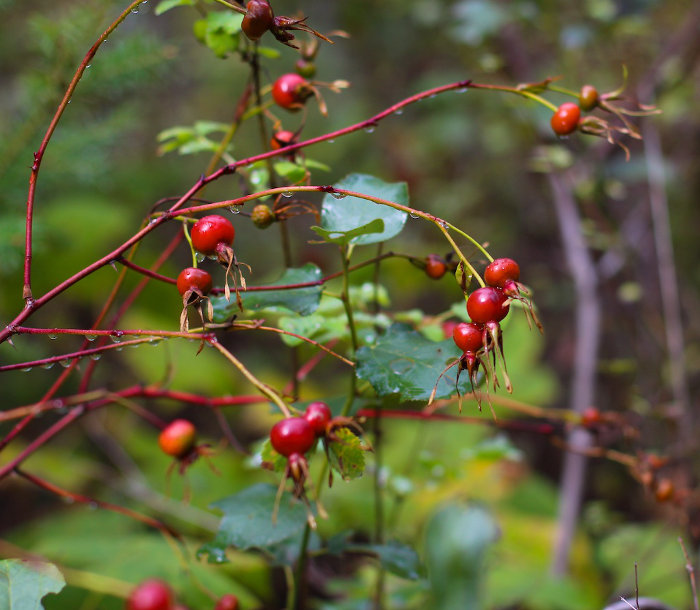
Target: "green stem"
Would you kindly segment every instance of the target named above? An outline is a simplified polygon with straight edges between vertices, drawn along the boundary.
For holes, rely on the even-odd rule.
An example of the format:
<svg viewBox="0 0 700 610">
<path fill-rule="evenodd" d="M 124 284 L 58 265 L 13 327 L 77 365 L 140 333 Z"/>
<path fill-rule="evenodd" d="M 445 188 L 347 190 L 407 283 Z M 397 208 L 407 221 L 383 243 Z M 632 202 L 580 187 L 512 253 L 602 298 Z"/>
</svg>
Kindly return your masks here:
<svg viewBox="0 0 700 610">
<path fill-rule="evenodd" d="M 374 539 L 375 544 L 380 545 L 384 544 L 384 527 L 383 492 L 381 482 L 381 472 L 383 460 L 382 441 L 381 437 L 382 433 L 381 424 L 382 420 L 380 411 L 378 415 L 373 421 L 374 445 L 375 466 L 374 479 L 375 523 L 375 528 Z M 385 571 L 381 562 L 378 567 L 376 586 L 373 605 L 376 610 L 382 610 L 383 604 L 385 581 Z"/>
<path fill-rule="evenodd" d="M 238 369 L 250 383 L 251 383 L 265 396 L 274 402 L 281 410 L 285 417 L 290 418 L 292 415 L 288 407 L 281 397 L 270 387 L 265 384 L 258 379 L 228 350 L 215 339 L 208 342 L 216 349 Z"/>
</svg>

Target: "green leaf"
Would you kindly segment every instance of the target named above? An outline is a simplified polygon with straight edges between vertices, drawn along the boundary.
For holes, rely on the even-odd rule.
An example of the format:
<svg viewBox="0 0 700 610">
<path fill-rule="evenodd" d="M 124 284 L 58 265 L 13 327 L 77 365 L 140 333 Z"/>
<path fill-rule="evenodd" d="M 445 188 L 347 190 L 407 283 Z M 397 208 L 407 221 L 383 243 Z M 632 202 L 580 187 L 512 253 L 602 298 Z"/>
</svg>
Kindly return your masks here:
<svg viewBox="0 0 700 610">
<path fill-rule="evenodd" d="M 383 229 L 379 231 L 367 231 L 354 235 L 351 244 L 366 244 L 382 242 L 395 236 L 403 230 L 407 214 L 390 207 L 355 197 L 346 197 L 339 199 L 331 194 L 325 194 L 322 206 L 322 229 L 330 233 L 348 234 L 355 229 L 366 227 L 377 220 L 383 221 Z M 408 205 L 408 188 L 406 183 L 387 183 L 373 176 L 362 174 L 350 174 L 335 185 L 334 187 L 362 193 L 404 205 Z"/>
<path fill-rule="evenodd" d="M 242 19 L 242 15 L 236 12 L 224 11 L 209 12 L 205 19 L 196 21 L 194 25 L 195 36 L 207 46 L 219 57 L 223 58 L 230 52 L 235 51 L 238 47 L 239 36 Z"/>
<path fill-rule="evenodd" d="M 463 609 L 478 610 L 481 606 L 481 594 L 482 586 L 485 581 L 483 570 L 486 550 L 498 538 L 499 530 L 491 516 L 483 508 L 455 504 L 451 504 L 438 511 L 427 524 L 425 535 L 425 557 L 434 600 L 432 607 L 448 610 L 459 610 Z"/>
<path fill-rule="evenodd" d="M 154 13 L 157 17 L 158 16 L 173 8 L 180 6 L 192 6 L 195 4 L 195 0 L 162 0 L 156 7 Z"/>
<path fill-rule="evenodd" d="M 406 545 L 396 542 L 391 542 L 383 545 L 366 545 L 365 547 L 368 551 L 377 555 L 382 566 L 388 571 L 402 578 L 413 580 L 420 579 L 424 570 L 417 553 L 414 549 Z"/>
<path fill-rule="evenodd" d="M 380 397 L 399 393 L 401 400 L 428 400 L 447 362 L 459 357 L 458 351 L 451 338 L 437 343 L 428 340 L 424 336 L 405 325 L 393 324 L 375 344 L 361 347 L 357 353 L 357 366 L 356 373 L 359 378 L 368 381 Z M 456 365 L 439 380 L 435 398 L 446 398 L 455 394 L 455 381 L 457 370 Z M 471 385 L 467 376 L 464 372 L 460 377 L 459 387 L 462 394 L 471 391 Z"/>
<path fill-rule="evenodd" d="M 274 524 L 272 517 L 276 494 L 276 487 L 265 484 L 256 484 L 238 493 L 213 503 L 211 507 L 223 511 L 223 517 L 214 540 L 202 546 L 198 552 L 198 556 L 208 554 L 210 563 L 224 561 L 227 547 L 233 547 L 244 550 L 255 548 L 266 550 L 296 535 L 305 527 L 307 515 L 304 505 L 298 501 L 292 501 L 291 494 L 283 494 Z"/>
<path fill-rule="evenodd" d="M 338 472 L 344 480 L 349 480 L 361 477 L 365 469 L 365 461 L 364 452 L 368 449 L 362 440 L 346 428 L 340 428 L 334 431 L 334 434 L 337 439 L 329 443 L 329 458 L 332 468 Z"/>
<path fill-rule="evenodd" d="M 309 315 L 317 309 L 320 301 L 322 285 L 303 287 L 291 289 L 241 292 L 244 308 L 248 310 L 260 310 L 280 307 L 297 313 L 303 316 Z M 321 279 L 321 269 L 314 264 L 308 263 L 302 267 L 287 269 L 280 279 L 268 285 L 273 286 L 316 282 Z M 224 322 L 239 311 L 234 300 L 227 302 L 224 296 L 212 298 L 214 310 L 214 321 L 218 323 Z"/>
<path fill-rule="evenodd" d="M 302 180 L 306 174 L 305 168 L 289 161 L 281 161 L 274 164 L 274 168 L 277 173 L 287 181 L 291 183 L 296 183 Z"/>
<path fill-rule="evenodd" d="M 271 465 L 274 472 L 285 472 L 287 464 L 287 459 L 276 451 L 274 450 L 268 436 L 264 441 L 260 453 L 261 460 Z"/>
<path fill-rule="evenodd" d="M 366 224 L 346 231 L 334 230 L 329 230 L 316 226 L 312 226 L 311 229 L 330 243 L 335 243 L 341 245 L 345 245 L 351 243 L 360 243 L 358 240 L 371 234 L 380 234 L 384 232 L 384 222 L 380 219 L 376 219 Z M 373 243 L 371 242 L 363 242 L 366 243 Z"/>
<path fill-rule="evenodd" d="M 52 564 L 44 562 L 15 559 L 0 560 L 0 610 L 40 610 L 43 606 L 40 600 L 47 594 L 60 592 L 65 585 L 65 581 L 59 570 Z"/>
</svg>

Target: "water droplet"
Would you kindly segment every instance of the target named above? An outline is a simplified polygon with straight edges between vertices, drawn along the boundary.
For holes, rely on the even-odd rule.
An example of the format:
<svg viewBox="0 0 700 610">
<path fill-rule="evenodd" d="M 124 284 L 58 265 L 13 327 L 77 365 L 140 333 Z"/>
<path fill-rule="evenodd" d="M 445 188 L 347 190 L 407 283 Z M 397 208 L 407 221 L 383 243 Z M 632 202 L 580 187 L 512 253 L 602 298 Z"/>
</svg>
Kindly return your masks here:
<svg viewBox="0 0 700 610">
<path fill-rule="evenodd" d="M 85 69 L 89 69 L 91 66 L 91 64 L 87 64 Z"/>
<path fill-rule="evenodd" d="M 240 206 L 231 206 L 227 209 L 233 214 L 236 215 L 240 213 Z"/>
<path fill-rule="evenodd" d="M 468 91 L 468 87 L 461 87 L 456 90 L 457 93 L 464 93 Z"/>
<path fill-rule="evenodd" d="M 120 346 L 116 348 L 115 347 L 115 351 L 121 352 L 124 349 L 122 348 L 124 347 Z"/>
<path fill-rule="evenodd" d="M 293 192 L 284 192 L 283 191 L 282 196 L 286 198 L 291 198 L 294 194 Z"/>
<path fill-rule="evenodd" d="M 96 354 L 92 354 L 90 357 L 92 360 L 97 361 L 101 359 L 102 355 L 101 353 L 94 353 Z"/>
<path fill-rule="evenodd" d="M 371 134 L 375 131 L 376 127 L 372 125 L 367 127 L 366 126 L 365 131 L 370 134 Z"/>
<path fill-rule="evenodd" d="M 30 367 L 25 367 L 20 370 L 23 372 L 29 372 L 31 371 L 33 367 L 29 366 Z"/>
<path fill-rule="evenodd" d="M 410 217 L 413 219 L 418 219 L 419 217 L 418 215 L 411 213 L 410 212 Z"/>
<path fill-rule="evenodd" d="M 331 193 L 332 197 L 338 200 L 344 199 L 344 198 L 348 196 L 344 193 L 340 193 L 335 192 Z"/>
<path fill-rule="evenodd" d="M 150 225 L 152 225 L 156 223 L 157 219 L 155 218 L 151 218 L 148 223 Z"/>
<path fill-rule="evenodd" d="M 57 335 L 53 334 L 50 334 L 48 335 L 49 339 L 54 340 L 58 339 L 57 338 Z"/>
<path fill-rule="evenodd" d="M 448 223 L 444 221 L 439 221 L 439 223 L 438 223 L 442 228 L 447 229 L 448 229 Z"/>
<path fill-rule="evenodd" d="M 196 253 L 196 259 L 198 263 L 202 263 L 206 258 L 206 256 L 200 253 Z"/>
<path fill-rule="evenodd" d="M 400 108 L 396 110 L 395 109 L 394 114 L 399 116 L 403 114 L 404 111 L 403 108 Z"/>
<path fill-rule="evenodd" d="M 131 344 L 127 347 L 133 348 L 137 348 L 141 346 L 143 344 L 139 343 L 135 343 Z"/>
<path fill-rule="evenodd" d="M 436 94 L 430 94 L 432 95 L 428 96 L 428 99 L 432 99 L 436 97 Z"/>
<path fill-rule="evenodd" d="M 119 343 L 121 339 L 120 340 L 121 335 L 113 334 L 110 335 L 110 340 L 114 343 Z"/>
<path fill-rule="evenodd" d="M 71 102 L 71 100 L 69 100 L 68 99 L 67 104 L 70 104 Z"/>
<path fill-rule="evenodd" d="M 62 367 L 67 368 L 71 365 L 71 360 L 69 359 L 63 359 L 59 361 L 59 363 Z"/>
<path fill-rule="evenodd" d="M 92 334 L 86 334 L 85 337 L 87 340 L 91 342 L 96 340 L 97 336 Z"/>
<path fill-rule="evenodd" d="M 48 362 L 40 366 L 43 368 L 47 370 L 52 369 L 55 364 L 55 362 Z"/>
<path fill-rule="evenodd" d="M 139 13 L 139 9 L 137 8 L 133 8 L 131 11 L 132 14 L 137 14 Z"/>
<path fill-rule="evenodd" d="M 328 139 L 327 142 L 331 144 L 332 144 L 336 141 L 333 139 Z"/>
<path fill-rule="evenodd" d="M 88 507 L 91 510 L 97 510 L 99 507 L 98 503 L 96 502 L 89 502 Z"/>
<path fill-rule="evenodd" d="M 63 497 L 62 498 L 63 502 L 67 504 L 72 504 L 75 502 L 74 498 L 65 496 Z"/>
</svg>

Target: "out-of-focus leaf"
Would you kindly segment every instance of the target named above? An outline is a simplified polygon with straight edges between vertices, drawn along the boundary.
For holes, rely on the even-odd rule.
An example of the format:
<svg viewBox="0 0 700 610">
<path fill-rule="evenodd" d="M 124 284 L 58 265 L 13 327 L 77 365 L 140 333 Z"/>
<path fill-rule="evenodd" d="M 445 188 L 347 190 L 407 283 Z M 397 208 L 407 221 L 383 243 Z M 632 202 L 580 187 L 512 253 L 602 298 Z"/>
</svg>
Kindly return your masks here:
<svg viewBox="0 0 700 610">
<path fill-rule="evenodd" d="M 173 8 L 180 6 L 192 6 L 195 4 L 195 0 L 162 0 L 156 7 L 154 12 L 156 16 L 158 16 Z"/>
<path fill-rule="evenodd" d="M 45 562 L 15 559 L 0 560 L 0 610 L 40 610 L 43 606 L 40 600 L 47 594 L 60 592 L 65 585 L 65 580 L 57 567 L 52 564 Z"/>
<path fill-rule="evenodd" d="M 451 504 L 438 511 L 428 522 L 425 535 L 425 556 L 434 603 L 432 607 L 448 610 L 478 610 L 481 606 L 481 591 L 485 580 L 483 572 L 486 550 L 498 538 L 499 532 L 497 525 L 489 514 L 481 507 Z"/>
</svg>

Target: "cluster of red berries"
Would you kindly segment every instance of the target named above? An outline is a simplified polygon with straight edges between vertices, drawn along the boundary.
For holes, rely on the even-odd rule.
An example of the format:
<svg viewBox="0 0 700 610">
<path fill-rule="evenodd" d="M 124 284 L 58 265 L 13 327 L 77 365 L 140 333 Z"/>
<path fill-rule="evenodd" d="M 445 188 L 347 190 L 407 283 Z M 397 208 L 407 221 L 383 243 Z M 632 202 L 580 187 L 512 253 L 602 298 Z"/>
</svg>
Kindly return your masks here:
<svg viewBox="0 0 700 610">
<path fill-rule="evenodd" d="M 288 460 L 284 478 L 290 478 L 295 482 L 294 492 L 297 497 L 303 496 L 304 483 L 308 474 L 308 464 L 305 455 L 315 444 L 318 438 L 325 438 L 329 432 L 332 420 L 332 412 L 326 403 L 318 401 L 309 404 L 302 416 L 285 418 L 274 425 L 270 432 L 270 442 L 274 450 Z"/>
<path fill-rule="evenodd" d="M 148 579 L 136 586 L 131 592 L 126 601 L 126 610 L 187 610 L 184 605 L 179 604 L 175 601 L 175 597 L 170 587 L 164 582 L 158 579 Z M 232 594 L 226 594 L 217 600 L 214 610 L 238 610 L 239 606 L 238 598 Z"/>
<path fill-rule="evenodd" d="M 457 324 L 452 332 L 454 342 L 463 353 L 459 361 L 460 371 L 466 369 L 473 387 L 477 385 L 477 374 L 480 364 L 484 366 L 485 371 L 492 379 L 494 388 L 498 387 L 499 381 L 494 369 L 496 361 L 500 362 L 505 387 L 509 392 L 512 390 L 506 370 L 500 322 L 509 314 L 510 304 L 515 299 L 527 304 L 529 315 L 540 329 L 525 287 L 519 283 L 520 269 L 516 261 L 509 258 L 500 258 L 491 262 L 485 269 L 484 278 L 486 285 L 472 292 L 467 299 L 466 308 L 471 322 Z M 488 355 L 493 355 L 493 363 L 489 360 Z"/>
<path fill-rule="evenodd" d="M 232 265 L 236 264 L 235 256 L 232 247 L 235 235 L 235 230 L 231 222 L 221 215 L 208 215 L 198 220 L 193 226 L 190 233 L 193 248 L 203 256 L 215 257 L 226 269 L 226 297 L 230 300 L 230 291 L 228 281 Z M 193 305 L 198 309 L 203 325 L 205 320 L 201 310 L 201 303 L 212 290 L 213 282 L 211 274 L 204 270 L 194 267 L 188 267 L 181 271 L 177 279 L 177 288 L 183 299 L 183 310 L 181 318 L 181 330 L 187 330 L 187 305 Z M 209 320 L 212 316 L 211 305 L 209 302 Z"/>
</svg>

